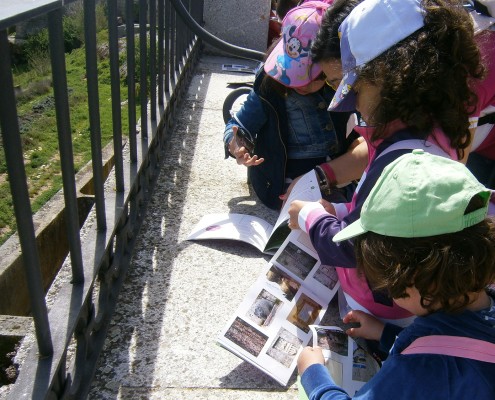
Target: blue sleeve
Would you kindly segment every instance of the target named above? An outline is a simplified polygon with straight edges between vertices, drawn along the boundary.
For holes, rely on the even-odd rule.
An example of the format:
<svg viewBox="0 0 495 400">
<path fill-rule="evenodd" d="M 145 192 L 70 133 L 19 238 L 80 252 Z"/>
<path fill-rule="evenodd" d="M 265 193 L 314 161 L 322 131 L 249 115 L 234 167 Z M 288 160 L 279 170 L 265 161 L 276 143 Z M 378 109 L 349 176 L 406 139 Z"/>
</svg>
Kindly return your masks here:
<svg viewBox="0 0 495 400">
<path fill-rule="evenodd" d="M 310 400 L 348 400 L 350 398 L 344 390 L 335 384 L 326 367 L 321 364 L 313 364 L 305 370 L 301 378 L 301 383 Z"/>
<path fill-rule="evenodd" d="M 355 199 L 355 208 L 341 221 L 332 215 L 325 216 L 316 221 L 310 228 L 309 233 L 312 243 L 318 254 L 320 260 L 322 264 L 351 268 L 356 268 L 356 262 L 354 248 L 354 243 L 352 239 L 336 243 L 332 241 L 333 237 L 347 226 L 357 220 L 360 216 L 361 208 L 384 168 L 395 159 L 406 153 L 411 151 L 409 148 L 405 150 L 393 151 L 374 161 L 372 163 L 361 186 L 360 186 Z"/>
</svg>

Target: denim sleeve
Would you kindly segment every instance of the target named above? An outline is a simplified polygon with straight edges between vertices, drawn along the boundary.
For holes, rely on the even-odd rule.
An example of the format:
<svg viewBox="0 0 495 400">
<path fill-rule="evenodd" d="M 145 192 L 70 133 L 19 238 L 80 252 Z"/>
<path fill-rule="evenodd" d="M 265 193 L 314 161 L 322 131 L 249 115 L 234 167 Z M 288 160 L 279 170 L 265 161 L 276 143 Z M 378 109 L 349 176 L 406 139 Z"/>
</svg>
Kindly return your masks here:
<svg viewBox="0 0 495 400">
<path fill-rule="evenodd" d="M 256 138 L 256 136 L 260 130 L 267 121 L 268 113 L 262 99 L 258 95 L 254 90 L 251 90 L 244 103 L 234 117 L 230 119 L 226 125 L 223 138 L 225 149 L 225 158 L 228 158 L 229 154 L 228 149 L 228 145 L 233 137 L 233 133 L 232 126 L 240 126 L 250 133 L 252 137 Z"/>
</svg>

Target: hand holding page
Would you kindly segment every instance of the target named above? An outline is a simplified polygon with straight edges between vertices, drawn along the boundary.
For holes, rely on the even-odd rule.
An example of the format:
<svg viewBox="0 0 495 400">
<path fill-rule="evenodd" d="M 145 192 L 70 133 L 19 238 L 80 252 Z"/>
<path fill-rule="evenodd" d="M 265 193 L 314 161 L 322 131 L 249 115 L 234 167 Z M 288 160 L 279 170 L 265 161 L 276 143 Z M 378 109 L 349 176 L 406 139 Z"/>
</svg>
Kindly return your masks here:
<svg viewBox="0 0 495 400">
<path fill-rule="evenodd" d="M 348 394 L 352 396 L 368 381 L 377 373 L 380 367 L 375 359 L 361 347 L 339 327 L 333 326 L 327 326 L 309 325 L 313 335 L 313 345 L 321 347 L 325 361 L 325 365 L 336 384 L 344 389 Z"/>
</svg>

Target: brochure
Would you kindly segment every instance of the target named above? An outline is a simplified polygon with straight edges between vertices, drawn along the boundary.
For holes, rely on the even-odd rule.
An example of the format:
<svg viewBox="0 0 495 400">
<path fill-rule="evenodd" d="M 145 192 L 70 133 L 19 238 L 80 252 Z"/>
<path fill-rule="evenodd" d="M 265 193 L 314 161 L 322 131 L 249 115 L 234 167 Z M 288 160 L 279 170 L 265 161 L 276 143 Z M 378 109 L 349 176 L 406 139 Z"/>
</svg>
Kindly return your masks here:
<svg viewBox="0 0 495 400">
<path fill-rule="evenodd" d="M 311 325 L 310 328 L 313 334 L 313 344 L 322 348 L 326 366 L 335 383 L 341 387 L 351 396 L 352 396 L 368 381 L 377 373 L 380 367 L 377 361 L 340 328 L 336 326 L 325 326 Z"/>
<path fill-rule="evenodd" d="M 317 201 L 321 199 L 321 194 L 316 176 L 315 171 L 311 170 L 300 178 L 294 186 L 287 200 L 284 205 L 274 226 L 259 217 L 244 214 L 226 213 L 205 215 L 196 225 L 186 240 L 224 239 L 239 240 L 245 242 L 254 246 L 262 252 L 268 254 L 273 255 L 287 237 L 291 231 L 288 225 L 289 216 L 288 211 L 290 205 L 293 200 Z"/>
<path fill-rule="evenodd" d="M 219 335 L 218 344 L 262 370 L 283 385 L 287 384 L 295 369 L 299 353 L 308 344 L 312 337 L 310 325 L 318 324 L 325 313 L 330 300 L 335 296 L 340 286 L 335 268 L 321 264 L 307 234 L 299 230 L 292 231 L 271 259 L 262 273 L 248 291 L 244 299 Z"/>
</svg>

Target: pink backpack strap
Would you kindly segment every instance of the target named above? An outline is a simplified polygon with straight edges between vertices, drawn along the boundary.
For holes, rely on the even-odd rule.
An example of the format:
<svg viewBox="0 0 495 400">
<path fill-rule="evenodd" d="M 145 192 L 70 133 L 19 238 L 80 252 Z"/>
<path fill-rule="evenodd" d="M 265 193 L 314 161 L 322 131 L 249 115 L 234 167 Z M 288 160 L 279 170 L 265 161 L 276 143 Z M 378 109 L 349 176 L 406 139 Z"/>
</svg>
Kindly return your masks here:
<svg viewBox="0 0 495 400">
<path fill-rule="evenodd" d="M 423 336 L 415 340 L 405 349 L 400 353 L 405 355 L 412 354 L 433 354 L 446 355 L 467 358 L 491 363 L 495 363 L 495 343 L 491 343 L 486 341 L 465 337 L 441 335 Z"/>
</svg>

